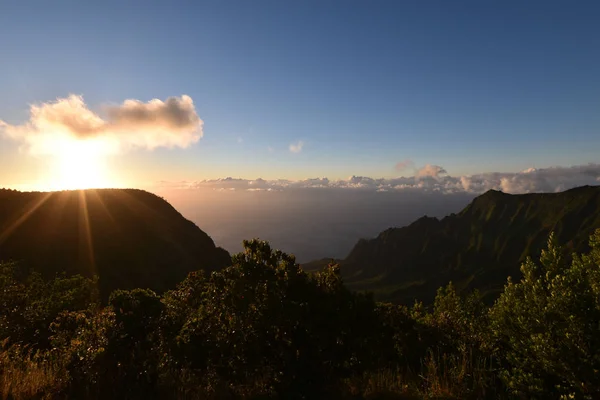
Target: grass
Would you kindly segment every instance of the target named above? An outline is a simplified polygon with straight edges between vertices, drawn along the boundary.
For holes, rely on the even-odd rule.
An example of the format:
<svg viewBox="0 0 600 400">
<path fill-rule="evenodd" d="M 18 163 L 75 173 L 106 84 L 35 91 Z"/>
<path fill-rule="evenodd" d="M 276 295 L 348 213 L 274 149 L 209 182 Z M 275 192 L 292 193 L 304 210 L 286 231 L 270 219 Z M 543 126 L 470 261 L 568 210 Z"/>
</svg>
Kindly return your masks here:
<svg viewBox="0 0 600 400">
<path fill-rule="evenodd" d="M 393 368 L 373 371 L 344 380 L 341 384 L 339 398 L 359 400 L 426 399 L 461 399 L 502 398 L 502 394 L 495 391 L 494 374 L 490 367 L 491 361 L 487 359 L 477 359 L 467 352 L 463 352 L 462 356 L 442 354 L 431 351 L 422 362 L 420 371 Z M 68 391 L 69 379 L 68 372 L 60 362 L 32 356 L 31 352 L 17 346 L 7 348 L 3 342 L 0 354 L 0 398 L 4 400 L 51 399 L 59 397 L 62 392 Z M 268 394 L 256 395 L 266 391 L 257 384 L 252 387 L 224 390 L 229 386 L 225 383 L 224 389 L 207 390 L 198 384 L 197 377 L 193 376 L 185 377 L 178 373 L 179 384 L 175 393 L 165 393 L 166 398 L 187 399 L 265 399 L 270 398 Z"/>
<path fill-rule="evenodd" d="M 68 385 L 68 375 L 66 370 L 60 361 L 49 359 L 44 359 L 32 355 L 32 352 L 19 346 L 15 346 L 7 347 L 5 341 L 1 343 L 0 352 L 0 397 L 2 400 L 51 399 L 59 392 Z"/>
<path fill-rule="evenodd" d="M 492 360 L 485 358 L 473 356 L 471 352 L 465 351 L 458 355 L 454 355 L 430 351 L 426 358 L 422 360 L 420 371 L 413 371 L 397 368 L 385 369 L 366 373 L 362 376 L 349 379 L 345 381 L 345 398 L 352 399 L 378 400 L 407 399 L 486 399 L 501 399 L 506 397 L 500 389 L 495 377 L 495 371 L 491 368 Z"/>
</svg>

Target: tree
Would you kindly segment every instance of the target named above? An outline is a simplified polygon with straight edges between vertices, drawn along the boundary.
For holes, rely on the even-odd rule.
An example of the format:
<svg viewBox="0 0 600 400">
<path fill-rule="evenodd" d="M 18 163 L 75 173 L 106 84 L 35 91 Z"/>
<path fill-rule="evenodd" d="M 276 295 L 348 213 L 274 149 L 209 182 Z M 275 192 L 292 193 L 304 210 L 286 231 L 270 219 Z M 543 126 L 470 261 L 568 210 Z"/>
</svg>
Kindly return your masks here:
<svg viewBox="0 0 600 400">
<path fill-rule="evenodd" d="M 66 358 L 68 370 L 72 381 L 70 394 L 74 397 L 85 397 L 110 398 L 114 397 L 139 398 L 156 396 L 161 355 L 160 324 L 163 307 L 160 298 L 151 290 L 136 289 L 129 291 L 117 290 L 111 294 L 108 306 L 102 309 L 89 310 L 77 312 L 67 311 L 61 313 L 51 326 L 53 350 Z"/>
<path fill-rule="evenodd" d="M 492 329 L 498 344 L 498 353 L 504 356 L 505 362 L 501 375 L 506 385 L 513 393 L 530 397 L 549 398 L 563 396 L 591 399 L 600 397 L 600 305 L 600 229 L 590 239 L 591 253 L 580 256 L 574 255 L 570 265 L 561 255 L 561 248 L 557 245 L 554 235 L 550 234 L 547 249 L 542 251 L 539 265 L 529 257 L 521 267 L 523 278 L 519 283 L 514 283 L 509 279 L 504 291 L 491 310 Z"/>
<path fill-rule="evenodd" d="M 352 293 L 343 286 L 338 265 L 330 265 L 322 272 L 312 275 L 305 274 L 292 256 L 272 249 L 266 241 L 244 241 L 244 252 L 233 257 L 233 265 L 206 278 L 193 273 L 174 291 L 168 293 L 164 300 L 170 321 L 165 325 L 179 327 L 175 349 L 171 354 L 171 362 L 179 364 L 203 377 L 206 387 L 216 388 L 219 382 L 235 387 L 254 386 L 257 391 L 264 393 L 285 393 L 288 398 L 305 398 L 317 395 L 336 385 L 340 378 L 359 371 L 374 359 L 375 335 L 379 325 L 374 303 L 370 297 Z"/>
<path fill-rule="evenodd" d="M 59 275 L 54 279 L 45 281 L 39 273 L 29 271 L 14 263 L 0 264 L 0 321 L 0 339 L 8 338 L 10 343 L 19 343 L 41 349 L 49 348 L 49 325 L 61 312 L 84 310 L 97 305 L 98 294 L 96 278 L 90 279 L 77 275 L 68 277 L 64 275 Z"/>
</svg>

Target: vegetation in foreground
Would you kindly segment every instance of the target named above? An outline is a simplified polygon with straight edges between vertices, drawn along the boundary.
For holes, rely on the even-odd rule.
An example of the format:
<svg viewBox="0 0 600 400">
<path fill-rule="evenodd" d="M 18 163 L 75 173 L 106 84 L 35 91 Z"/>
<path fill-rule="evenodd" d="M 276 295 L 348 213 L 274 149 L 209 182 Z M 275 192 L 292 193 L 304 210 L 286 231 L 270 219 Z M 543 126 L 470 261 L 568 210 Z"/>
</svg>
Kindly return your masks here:
<svg viewBox="0 0 600 400">
<path fill-rule="evenodd" d="M 149 290 L 113 291 L 107 304 L 101 304 L 95 279 L 61 276 L 49 281 L 12 263 L 0 266 L 0 327 L 0 396 L 4 399 L 55 398 L 166 398 L 197 399 L 274 398 L 297 399 L 525 398 L 600 399 L 600 229 L 590 239 L 591 251 L 566 261 L 552 234 L 538 262 L 528 259 L 521 267 L 521 282 L 509 281 L 492 307 L 484 306 L 477 292 L 461 298 L 451 284 L 440 289 L 430 310 L 418 303 L 410 307 L 375 302 L 371 296 L 350 291 L 343 284 L 338 265 L 328 265 L 322 272 L 306 274 L 291 256 L 271 249 L 268 243 L 254 240 L 244 243 L 245 251 L 235 256 L 231 267 L 206 275 L 201 272 L 191 273 L 177 288 L 160 296 Z"/>
</svg>

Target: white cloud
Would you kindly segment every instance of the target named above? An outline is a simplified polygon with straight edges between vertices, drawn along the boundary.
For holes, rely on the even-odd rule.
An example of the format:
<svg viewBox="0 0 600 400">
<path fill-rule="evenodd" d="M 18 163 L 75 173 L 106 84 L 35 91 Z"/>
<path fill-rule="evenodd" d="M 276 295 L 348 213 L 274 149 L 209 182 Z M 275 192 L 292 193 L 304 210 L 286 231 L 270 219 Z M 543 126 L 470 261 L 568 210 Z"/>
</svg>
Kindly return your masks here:
<svg viewBox="0 0 600 400">
<path fill-rule="evenodd" d="M 294 181 L 290 180 L 242 179 L 229 178 L 192 182 L 180 182 L 182 190 L 175 190 L 176 184 L 150 189 L 156 193 L 161 193 L 180 211 L 191 218 L 220 245 L 232 252 L 242 251 L 242 239 L 257 237 L 270 241 L 274 247 L 295 254 L 301 262 L 328 257 L 346 257 L 359 238 L 373 237 L 392 226 L 402 227 L 425 215 L 441 218 L 460 211 L 477 195 L 490 189 L 505 190 L 516 193 L 564 190 L 577 186 L 600 184 L 600 163 L 579 166 L 547 168 L 513 173 L 490 173 L 461 176 L 442 175 L 437 177 L 400 177 L 389 179 L 355 176 L 339 180 L 317 177 Z"/>
<path fill-rule="evenodd" d="M 431 177 L 436 178 L 440 176 L 438 175 L 446 174 L 447 172 L 444 168 L 436 165 L 427 164 L 422 168 L 417 171 L 416 174 L 417 177 Z"/>
<path fill-rule="evenodd" d="M 295 153 L 299 153 L 302 151 L 304 144 L 304 142 L 302 141 L 298 141 L 298 142 L 290 144 L 289 147 L 290 152 Z"/>
<path fill-rule="evenodd" d="M 273 153 L 274 152 L 274 148 L 270 146 L 268 146 L 267 149 L 269 153 Z"/>
<path fill-rule="evenodd" d="M 243 138 L 242 137 L 238 137 L 237 139 L 237 143 L 240 144 L 244 142 Z"/>
<path fill-rule="evenodd" d="M 197 114 L 191 97 L 184 95 L 180 97 L 170 97 L 164 101 L 155 99 L 146 103 L 136 100 L 125 100 L 121 105 L 108 105 L 104 107 L 104 117 L 90 110 L 81 96 L 71 95 L 66 98 L 60 98 L 55 101 L 30 106 L 30 120 L 21 125 L 11 125 L 0 120 L 0 132 L 12 139 L 19 142 L 29 151 L 36 154 L 53 154 L 60 151 L 63 144 L 74 141 L 93 141 L 111 153 L 135 147 L 151 150 L 160 147 L 187 147 L 199 140 L 203 134 L 202 128 L 203 122 Z"/>
<path fill-rule="evenodd" d="M 583 185 L 597 185 L 600 180 L 600 164 L 588 164 L 579 166 L 530 169 L 522 172 L 512 173 L 488 173 L 454 177 L 446 174 L 444 168 L 437 166 L 426 167 L 433 175 L 425 175 L 410 177 L 402 177 L 389 179 L 354 176 L 341 180 L 331 180 L 327 178 L 314 178 L 294 181 L 288 180 L 269 180 L 259 179 L 251 180 L 231 178 L 198 181 L 194 183 L 186 183 L 181 187 L 192 188 L 233 189 L 240 190 L 256 189 L 276 191 L 307 189 L 321 189 L 358 190 L 378 192 L 418 191 L 422 192 L 459 193 L 480 194 L 490 189 L 499 190 L 509 193 L 555 192 Z"/>
</svg>

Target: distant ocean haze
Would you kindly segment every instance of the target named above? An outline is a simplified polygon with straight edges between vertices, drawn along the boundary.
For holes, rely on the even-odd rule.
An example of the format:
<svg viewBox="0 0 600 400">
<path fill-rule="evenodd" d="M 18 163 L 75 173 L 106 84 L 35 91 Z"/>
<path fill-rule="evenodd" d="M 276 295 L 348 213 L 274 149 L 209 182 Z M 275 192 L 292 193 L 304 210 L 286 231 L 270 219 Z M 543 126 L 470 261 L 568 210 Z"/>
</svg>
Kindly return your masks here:
<svg viewBox="0 0 600 400">
<path fill-rule="evenodd" d="M 388 228 L 405 226 L 424 215 L 440 218 L 459 211 L 467 205 L 476 195 L 465 193 L 447 194 L 404 191 L 388 192 L 376 192 L 357 189 L 307 188 L 279 191 L 214 190 L 208 188 L 192 189 L 163 189 L 159 193 L 187 218 L 191 220 L 212 237 L 216 244 L 233 253 L 241 251 L 243 239 L 259 238 L 267 240 L 276 248 L 295 255 L 300 263 L 326 257 L 344 258 L 360 238 L 369 238 Z"/>
<path fill-rule="evenodd" d="M 191 182 L 161 182 L 149 191 L 162 195 L 187 218 L 194 222 L 214 239 L 216 243 L 233 253 L 242 250 L 242 240 L 256 238 L 268 240 L 277 248 L 295 255 L 301 263 L 325 257 L 344 258 L 359 238 L 370 238 L 391 227 L 402 227 L 425 215 L 440 218 L 460 211 L 475 197 L 491 189 L 513 194 L 524 193 L 554 193 L 585 185 L 597 185 L 600 181 L 600 163 L 590 163 L 578 165 L 528 169 L 518 172 L 488 172 L 465 176 L 450 175 L 442 166 L 428 164 L 417 171 L 415 176 L 384 179 L 378 179 L 362 176 L 353 176 L 345 180 L 330 180 L 326 178 L 305 179 L 300 181 L 226 178 Z"/>
</svg>

